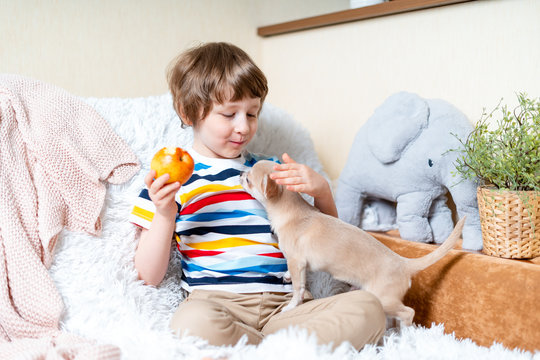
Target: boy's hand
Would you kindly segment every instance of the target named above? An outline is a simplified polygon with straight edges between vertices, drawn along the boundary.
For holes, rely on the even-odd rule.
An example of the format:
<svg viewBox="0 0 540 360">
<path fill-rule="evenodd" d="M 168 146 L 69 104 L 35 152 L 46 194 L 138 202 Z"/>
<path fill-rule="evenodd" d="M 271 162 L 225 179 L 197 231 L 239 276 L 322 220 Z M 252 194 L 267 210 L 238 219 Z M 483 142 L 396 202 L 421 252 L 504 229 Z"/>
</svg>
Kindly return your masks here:
<svg viewBox="0 0 540 360">
<path fill-rule="evenodd" d="M 270 178 L 276 181 L 277 184 L 284 185 L 289 190 L 297 192 L 301 192 L 314 197 L 314 205 L 323 213 L 336 217 L 338 216 L 336 207 L 330 186 L 324 177 L 306 165 L 297 163 L 288 154 L 284 153 L 282 157 L 285 164 L 277 164 L 273 167 L 276 172 L 270 174 Z"/>
<path fill-rule="evenodd" d="M 156 175 L 156 171 L 151 169 L 145 178 L 145 183 L 148 189 L 150 198 L 156 207 L 156 213 L 166 217 L 175 217 L 178 209 L 175 199 L 175 195 L 180 188 L 180 183 L 178 182 L 167 184 L 165 183 L 169 178 L 169 174 L 165 174 L 156 179 L 154 179 Z"/>
<path fill-rule="evenodd" d="M 276 164 L 274 167 L 275 172 L 270 175 L 271 179 L 275 180 L 277 184 L 285 185 L 288 190 L 305 193 L 315 198 L 319 197 L 325 194 L 329 189 L 328 183 L 323 176 L 316 172 L 308 166 L 303 164 L 299 164 L 286 153 L 284 153 L 282 157 L 285 164 Z"/>
</svg>

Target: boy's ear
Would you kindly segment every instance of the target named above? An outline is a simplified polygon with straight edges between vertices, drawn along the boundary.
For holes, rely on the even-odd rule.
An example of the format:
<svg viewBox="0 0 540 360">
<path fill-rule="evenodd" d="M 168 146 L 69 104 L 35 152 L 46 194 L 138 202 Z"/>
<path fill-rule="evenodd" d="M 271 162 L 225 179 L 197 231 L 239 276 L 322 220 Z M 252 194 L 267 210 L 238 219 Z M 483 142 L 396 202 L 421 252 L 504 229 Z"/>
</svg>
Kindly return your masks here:
<svg viewBox="0 0 540 360">
<path fill-rule="evenodd" d="M 193 125 L 191 121 L 186 117 L 184 109 L 181 107 L 180 106 L 178 110 L 179 112 L 179 116 L 183 124 L 187 126 L 191 126 Z"/>
<path fill-rule="evenodd" d="M 281 185 L 277 184 L 274 180 L 270 178 L 269 174 L 266 174 L 263 179 L 263 189 L 265 196 L 267 199 L 271 199 L 278 198 L 281 194 L 283 190 Z"/>
</svg>

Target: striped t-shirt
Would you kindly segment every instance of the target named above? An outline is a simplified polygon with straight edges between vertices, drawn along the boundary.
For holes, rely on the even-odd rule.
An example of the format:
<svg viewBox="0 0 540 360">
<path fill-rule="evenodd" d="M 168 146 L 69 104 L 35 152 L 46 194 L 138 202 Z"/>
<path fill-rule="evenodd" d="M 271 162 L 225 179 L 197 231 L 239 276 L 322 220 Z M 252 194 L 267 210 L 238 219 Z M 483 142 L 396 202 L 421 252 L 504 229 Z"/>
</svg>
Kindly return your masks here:
<svg viewBox="0 0 540 360">
<path fill-rule="evenodd" d="M 246 153 L 235 159 L 222 159 L 205 157 L 190 149 L 188 151 L 194 159 L 195 165 L 193 175 L 180 189 L 176 195 L 179 211 L 176 220 L 175 236 L 182 263 L 182 287 L 190 292 L 195 289 L 223 290 L 240 293 L 265 292 L 292 292 L 291 283 L 285 283 L 283 277 L 287 269 L 286 260 L 279 248 L 277 238 L 272 232 L 264 207 L 243 189 L 239 180 L 241 172 L 249 170 L 261 157 Z M 140 227 L 149 228 L 155 211 L 155 206 L 149 198 L 148 190 L 144 189 L 136 200 L 129 220 Z M 264 158 L 276 161 L 276 158 Z"/>
</svg>

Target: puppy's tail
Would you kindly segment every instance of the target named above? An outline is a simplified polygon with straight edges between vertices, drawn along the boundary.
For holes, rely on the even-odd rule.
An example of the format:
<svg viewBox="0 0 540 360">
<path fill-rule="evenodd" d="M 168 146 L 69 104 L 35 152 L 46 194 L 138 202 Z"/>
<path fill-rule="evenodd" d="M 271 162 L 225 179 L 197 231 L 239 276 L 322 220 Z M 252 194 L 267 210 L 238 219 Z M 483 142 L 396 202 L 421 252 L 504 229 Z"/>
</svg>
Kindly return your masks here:
<svg viewBox="0 0 540 360">
<path fill-rule="evenodd" d="M 451 250 L 459 239 L 461 235 L 466 218 L 465 215 L 456 225 L 452 232 L 449 236 L 437 249 L 430 253 L 424 256 L 419 258 L 407 259 L 407 268 L 412 276 L 413 275 L 418 272 L 428 267 L 441 259 L 445 256 L 447 252 Z"/>
</svg>

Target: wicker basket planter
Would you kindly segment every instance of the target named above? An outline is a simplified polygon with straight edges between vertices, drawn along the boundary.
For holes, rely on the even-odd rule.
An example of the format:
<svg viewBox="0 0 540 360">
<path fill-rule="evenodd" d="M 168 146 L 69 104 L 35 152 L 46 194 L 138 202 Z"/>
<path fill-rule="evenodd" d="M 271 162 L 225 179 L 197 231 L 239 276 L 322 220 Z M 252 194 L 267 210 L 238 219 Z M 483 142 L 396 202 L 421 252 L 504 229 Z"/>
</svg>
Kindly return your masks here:
<svg viewBox="0 0 540 360">
<path fill-rule="evenodd" d="M 540 256 L 540 192 L 534 191 L 520 191 L 499 190 L 494 188 L 479 187 L 477 193 L 483 240 L 483 252 L 489 255 L 506 258 L 524 259 Z"/>
</svg>

